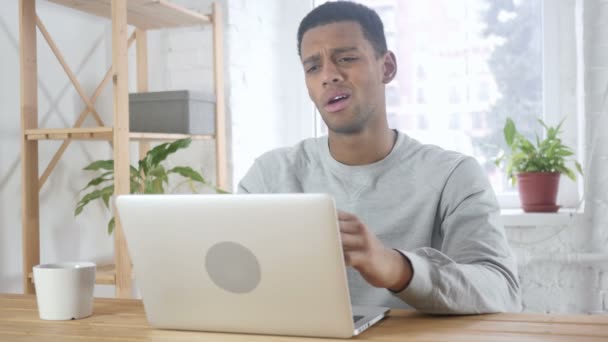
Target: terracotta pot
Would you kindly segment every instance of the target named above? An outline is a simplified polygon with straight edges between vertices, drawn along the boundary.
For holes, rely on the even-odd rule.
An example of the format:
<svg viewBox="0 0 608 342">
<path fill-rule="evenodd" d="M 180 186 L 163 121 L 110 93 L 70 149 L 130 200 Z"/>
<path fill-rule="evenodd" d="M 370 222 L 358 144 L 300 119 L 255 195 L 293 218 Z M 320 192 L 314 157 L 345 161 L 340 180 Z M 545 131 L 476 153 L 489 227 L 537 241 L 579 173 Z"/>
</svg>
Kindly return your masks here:
<svg viewBox="0 0 608 342">
<path fill-rule="evenodd" d="M 558 172 L 523 172 L 517 174 L 517 180 L 521 205 L 524 212 L 557 212 L 559 208 L 556 204 L 560 175 Z"/>
</svg>

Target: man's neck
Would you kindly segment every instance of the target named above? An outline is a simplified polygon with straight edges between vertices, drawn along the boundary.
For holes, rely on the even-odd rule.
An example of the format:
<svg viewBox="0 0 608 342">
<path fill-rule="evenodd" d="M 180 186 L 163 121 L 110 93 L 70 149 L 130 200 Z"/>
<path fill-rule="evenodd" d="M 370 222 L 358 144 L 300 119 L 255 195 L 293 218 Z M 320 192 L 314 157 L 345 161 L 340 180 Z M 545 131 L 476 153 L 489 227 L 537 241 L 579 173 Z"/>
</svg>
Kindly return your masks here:
<svg viewBox="0 0 608 342">
<path fill-rule="evenodd" d="M 339 134 L 330 132 L 329 137 L 329 147 L 330 153 L 335 160 L 346 165 L 364 165 L 373 163 L 384 159 L 391 151 L 396 141 L 397 136 L 397 132 L 386 127 L 380 133 L 376 132 L 365 131 L 357 134 Z"/>
</svg>

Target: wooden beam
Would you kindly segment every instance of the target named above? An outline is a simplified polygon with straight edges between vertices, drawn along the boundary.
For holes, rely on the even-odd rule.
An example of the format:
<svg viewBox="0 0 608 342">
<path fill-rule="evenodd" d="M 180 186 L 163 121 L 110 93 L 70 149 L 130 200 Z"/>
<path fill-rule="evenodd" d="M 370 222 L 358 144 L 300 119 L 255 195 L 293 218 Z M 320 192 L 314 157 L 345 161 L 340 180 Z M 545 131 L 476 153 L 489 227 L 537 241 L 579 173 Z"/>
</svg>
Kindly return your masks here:
<svg viewBox="0 0 608 342">
<path fill-rule="evenodd" d="M 136 31 L 136 37 L 137 75 L 137 91 L 141 93 L 149 91 L 148 76 L 148 54 L 147 31 L 138 28 Z M 139 143 L 139 159 L 141 160 L 147 153 L 150 149 L 150 142 L 146 140 L 141 140 Z"/>
<path fill-rule="evenodd" d="M 55 167 L 72 140 L 67 138 L 61 145 L 54 155 L 52 159 L 45 170 L 40 178 L 39 183 L 39 190 L 43 187 L 51 173 Z M 105 86 L 109 81 L 113 75 L 112 70 L 111 66 L 100 83 L 97 87 L 91 99 L 93 106 L 100 95 L 102 91 Z M 85 119 L 90 112 L 87 106 L 80 114 L 76 122 L 73 127 L 78 129 L 83 124 Z M 129 47 L 134 42 L 135 38 L 135 32 L 133 32 L 130 37 L 128 43 Z"/>
<path fill-rule="evenodd" d="M 169 0 L 126 0 L 128 8 L 128 24 L 144 29 L 153 29 L 202 25 L 210 22 L 209 16 L 184 8 L 173 3 Z M 104 17 L 111 18 L 111 5 L 109 0 L 91 1 L 93 0 L 49 0 L 49 1 L 69 7 L 95 15 Z"/>
<path fill-rule="evenodd" d="M 104 126 L 103 121 L 100 116 L 95 109 L 93 104 L 87 96 L 72 70 L 69 67 L 63 56 L 50 35 L 43 24 L 39 17 L 36 16 L 36 23 L 41 33 L 49 45 L 49 46 L 74 86 L 77 92 L 85 103 L 87 105 L 88 109 L 93 115 L 99 126 Z"/>
<path fill-rule="evenodd" d="M 32 267 L 40 263 L 39 216 L 38 165 L 38 141 L 28 141 L 25 136 L 25 130 L 38 127 L 37 50 L 35 0 L 19 0 L 20 37 L 20 99 L 21 121 L 21 140 L 22 200 L 22 249 L 23 257 L 22 280 L 24 293 L 31 294 L 35 292 L 34 286 L 28 279 L 28 274 L 32 271 Z"/>
<path fill-rule="evenodd" d="M 40 178 L 39 183 L 39 190 L 43 187 L 51 173 L 54 169 L 65 151 L 71 142 L 71 139 L 67 139 L 62 143 L 57 151 L 49 163 L 47 167 Z M 93 105 L 96 101 L 104 87 L 110 79 L 112 75 L 112 68 L 110 68 L 106 74 L 102 81 L 98 86 L 93 95 L 91 101 Z M 87 106 L 79 115 L 78 119 L 74 125 L 75 128 L 79 128 L 84 122 L 86 118 L 88 113 L 90 112 Z"/>
<path fill-rule="evenodd" d="M 97 267 L 95 280 L 95 284 L 106 285 L 115 285 L 115 270 L 114 265 L 98 265 Z M 34 283 L 33 272 L 28 273 L 28 278 L 32 284 Z"/>
<path fill-rule="evenodd" d="M 136 36 L 136 44 L 137 72 L 137 92 L 148 92 L 148 52 L 147 35 L 147 31 L 142 29 L 136 28 L 135 32 Z"/>
<path fill-rule="evenodd" d="M 210 140 L 216 137 L 213 135 L 194 135 L 190 134 L 168 133 L 158 133 L 136 132 L 130 132 L 130 140 L 145 141 L 171 141 L 181 139 L 189 138 L 193 140 Z"/>
<path fill-rule="evenodd" d="M 216 101 L 216 126 L 215 130 L 216 158 L 216 168 L 217 186 L 224 190 L 229 190 L 229 186 L 227 176 L 226 121 L 225 112 L 224 67 L 223 40 L 223 16 L 220 4 L 216 0 L 213 4 L 213 11 L 212 15 L 213 21 L 213 38 L 214 60 L 214 78 Z"/>
<path fill-rule="evenodd" d="M 113 136 L 111 127 L 94 127 L 90 128 L 64 128 L 42 129 L 29 129 L 24 132 L 27 140 L 58 140 L 81 139 L 111 140 Z"/>
<path fill-rule="evenodd" d="M 115 195 L 130 194 L 129 126 L 129 99 L 128 76 L 127 17 L 127 2 L 123 0 L 111 0 L 112 34 L 113 80 L 113 84 L 114 154 Z M 116 269 L 116 296 L 120 298 L 128 298 L 132 296 L 131 263 L 125 238 L 119 216 L 115 214 L 116 224 L 114 232 L 115 248 L 114 254 Z"/>
</svg>

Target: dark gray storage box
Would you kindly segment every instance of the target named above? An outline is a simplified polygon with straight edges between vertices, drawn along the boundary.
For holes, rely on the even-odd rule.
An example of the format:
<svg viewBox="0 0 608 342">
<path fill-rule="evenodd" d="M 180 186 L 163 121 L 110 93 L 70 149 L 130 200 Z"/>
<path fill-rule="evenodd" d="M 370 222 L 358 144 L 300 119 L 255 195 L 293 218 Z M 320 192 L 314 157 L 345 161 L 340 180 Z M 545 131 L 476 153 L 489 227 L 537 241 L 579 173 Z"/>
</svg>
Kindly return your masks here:
<svg viewBox="0 0 608 342">
<path fill-rule="evenodd" d="M 130 112 L 129 123 L 131 132 L 177 133 L 211 135 L 215 133 L 215 99 L 212 95 L 184 90 L 172 91 L 153 92 L 139 93 L 129 93 L 129 100 Z"/>
</svg>

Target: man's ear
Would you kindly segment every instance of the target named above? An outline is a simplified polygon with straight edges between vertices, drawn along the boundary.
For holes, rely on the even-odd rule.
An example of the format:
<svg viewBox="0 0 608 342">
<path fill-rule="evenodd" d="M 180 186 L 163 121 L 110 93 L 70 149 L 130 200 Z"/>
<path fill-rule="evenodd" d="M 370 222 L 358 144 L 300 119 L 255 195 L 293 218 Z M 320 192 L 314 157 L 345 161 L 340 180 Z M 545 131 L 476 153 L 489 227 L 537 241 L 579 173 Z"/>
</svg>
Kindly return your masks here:
<svg viewBox="0 0 608 342">
<path fill-rule="evenodd" d="M 395 56 L 393 52 L 387 51 L 383 58 L 384 59 L 383 64 L 383 75 L 382 81 L 385 85 L 389 83 L 395 78 L 397 71 L 397 64 Z"/>
</svg>

